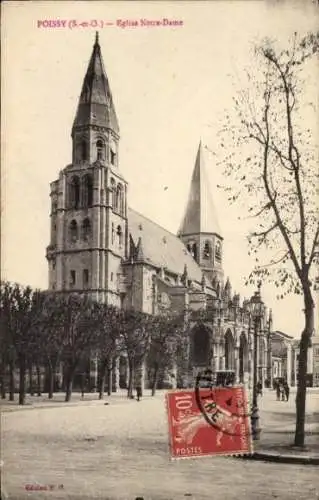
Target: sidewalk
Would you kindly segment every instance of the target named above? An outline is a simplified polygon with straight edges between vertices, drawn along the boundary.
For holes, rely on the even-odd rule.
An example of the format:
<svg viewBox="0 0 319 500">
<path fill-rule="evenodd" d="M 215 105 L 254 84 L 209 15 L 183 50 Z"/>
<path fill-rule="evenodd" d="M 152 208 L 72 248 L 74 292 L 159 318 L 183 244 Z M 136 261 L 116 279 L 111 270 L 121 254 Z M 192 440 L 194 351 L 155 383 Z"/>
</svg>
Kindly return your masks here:
<svg viewBox="0 0 319 500">
<path fill-rule="evenodd" d="M 288 402 L 284 401 L 276 401 L 276 397 L 274 391 L 266 391 L 263 396 L 258 402 L 260 411 L 260 422 L 261 432 L 260 441 L 255 441 L 254 444 L 255 453 L 249 458 L 257 460 L 261 460 L 286 463 L 295 463 L 317 465 L 319 464 L 319 395 L 318 391 L 309 391 L 307 394 L 306 409 L 306 421 L 305 428 L 306 432 L 305 441 L 305 447 L 303 450 L 293 446 L 294 441 L 295 423 L 295 392 L 291 392 L 291 398 Z"/>
</svg>

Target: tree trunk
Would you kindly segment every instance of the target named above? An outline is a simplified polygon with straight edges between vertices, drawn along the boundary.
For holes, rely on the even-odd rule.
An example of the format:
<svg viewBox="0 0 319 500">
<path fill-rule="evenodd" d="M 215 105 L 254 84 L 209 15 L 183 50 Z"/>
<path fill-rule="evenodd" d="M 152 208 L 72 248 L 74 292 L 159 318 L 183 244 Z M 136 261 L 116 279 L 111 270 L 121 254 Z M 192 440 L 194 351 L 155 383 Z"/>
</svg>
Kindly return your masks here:
<svg viewBox="0 0 319 500">
<path fill-rule="evenodd" d="M 102 400 L 104 396 L 105 384 L 105 379 L 107 368 L 107 360 L 102 360 L 101 363 L 100 367 L 99 380 L 99 399 Z"/>
<path fill-rule="evenodd" d="M 36 366 L 37 378 L 37 396 L 40 397 L 41 395 L 41 372 L 39 364 L 37 362 Z"/>
<path fill-rule="evenodd" d="M 152 396 L 155 396 L 156 391 L 157 387 L 159 371 L 159 367 L 156 365 L 154 369 L 154 373 L 152 386 L 151 393 Z"/>
<path fill-rule="evenodd" d="M 14 401 L 15 389 L 15 381 L 14 374 L 15 366 L 13 361 L 10 361 L 9 366 L 9 399 L 10 401 Z"/>
<path fill-rule="evenodd" d="M 128 385 L 127 396 L 128 398 L 132 398 L 133 397 L 134 383 L 134 366 L 133 362 L 129 360 L 128 362 L 129 370 L 129 380 Z"/>
<path fill-rule="evenodd" d="M 34 395 L 33 380 L 33 365 L 31 364 L 28 369 L 29 387 L 29 392 L 32 397 Z"/>
<path fill-rule="evenodd" d="M 51 363 L 49 363 L 49 382 L 48 395 L 48 399 L 52 399 L 53 398 L 54 390 L 54 381 L 55 371 Z"/>
<path fill-rule="evenodd" d="M 107 371 L 108 381 L 108 385 L 107 392 L 108 396 L 111 396 L 112 394 L 112 366 L 108 366 Z"/>
<path fill-rule="evenodd" d="M 314 329 L 314 316 L 313 303 L 310 290 L 309 289 L 305 291 L 305 328 L 302 334 L 300 344 L 300 350 L 298 368 L 298 382 L 296 400 L 296 417 L 295 438 L 294 445 L 297 447 L 305 447 L 305 420 L 306 398 L 307 376 L 307 368 L 308 348 L 310 344 L 310 340 Z"/>
<path fill-rule="evenodd" d="M 19 405 L 24 405 L 25 403 L 25 397 L 26 389 L 25 385 L 26 373 L 26 363 L 25 356 L 21 355 L 19 359 Z"/>
<path fill-rule="evenodd" d="M 67 374 L 66 387 L 65 402 L 69 402 L 71 400 L 72 392 L 73 382 L 75 371 L 75 367 L 70 367 L 68 370 Z"/>
<path fill-rule="evenodd" d="M 1 399 L 6 399 L 6 365 L 4 362 L 1 366 L 1 379 L 0 383 L 1 387 Z"/>
</svg>

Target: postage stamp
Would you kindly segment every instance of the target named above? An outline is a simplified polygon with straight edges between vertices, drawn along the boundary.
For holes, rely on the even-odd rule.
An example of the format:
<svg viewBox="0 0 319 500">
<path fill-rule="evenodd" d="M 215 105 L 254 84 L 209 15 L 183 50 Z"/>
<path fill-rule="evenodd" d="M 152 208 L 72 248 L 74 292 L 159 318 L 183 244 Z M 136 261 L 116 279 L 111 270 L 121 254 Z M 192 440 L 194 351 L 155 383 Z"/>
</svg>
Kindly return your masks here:
<svg viewBox="0 0 319 500">
<path fill-rule="evenodd" d="M 170 453 L 172 459 L 213 455 L 238 455 L 249 454 L 253 452 L 250 419 L 247 409 L 248 403 L 244 386 L 233 386 L 229 387 L 209 387 L 205 388 L 197 387 L 193 389 L 171 391 L 166 394 L 166 400 L 168 416 Z"/>
</svg>

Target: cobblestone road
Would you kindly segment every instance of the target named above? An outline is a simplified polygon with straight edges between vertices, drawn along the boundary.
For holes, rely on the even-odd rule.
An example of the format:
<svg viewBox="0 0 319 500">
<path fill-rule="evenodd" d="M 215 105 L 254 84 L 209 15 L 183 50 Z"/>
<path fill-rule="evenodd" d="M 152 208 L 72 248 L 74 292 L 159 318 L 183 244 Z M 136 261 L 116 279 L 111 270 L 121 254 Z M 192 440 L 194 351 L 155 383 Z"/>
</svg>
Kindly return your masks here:
<svg viewBox="0 0 319 500">
<path fill-rule="evenodd" d="M 170 462 L 168 457 L 166 412 L 162 395 L 155 398 L 146 398 L 139 403 L 135 401 L 120 402 L 114 397 L 108 407 L 101 402 L 84 406 L 42 408 L 2 413 L 2 483 L 9 499 L 23 498 L 77 499 L 92 498 L 130 500 L 140 496 L 147 500 L 232 500 L 243 498 L 250 500 L 262 500 L 274 498 L 282 500 L 319 500 L 317 467 L 310 466 L 264 463 L 232 458 L 215 458 L 193 459 Z M 54 490 L 45 492 L 25 491 L 25 484 L 54 484 Z M 267 405 L 264 398 L 263 406 L 267 413 Z M 289 412 L 289 403 L 283 411 Z M 64 489 L 56 489 L 62 483 Z"/>
</svg>

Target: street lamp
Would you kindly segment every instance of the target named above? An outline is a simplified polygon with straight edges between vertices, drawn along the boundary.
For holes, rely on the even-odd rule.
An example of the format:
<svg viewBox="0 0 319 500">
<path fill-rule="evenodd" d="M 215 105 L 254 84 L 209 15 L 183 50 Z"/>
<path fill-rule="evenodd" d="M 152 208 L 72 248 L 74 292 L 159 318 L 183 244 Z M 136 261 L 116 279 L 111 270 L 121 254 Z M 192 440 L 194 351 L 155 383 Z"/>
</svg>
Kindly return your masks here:
<svg viewBox="0 0 319 500">
<path fill-rule="evenodd" d="M 253 440 L 260 440 L 260 435 L 261 429 L 259 426 L 259 413 L 257 397 L 257 364 L 258 342 L 258 331 L 260 327 L 261 321 L 264 311 L 264 304 L 261 298 L 260 290 L 261 284 L 259 281 L 258 289 L 253 296 L 250 301 L 250 309 L 251 313 L 254 323 L 254 339 L 253 362 L 253 395 L 251 415 L 251 421 Z"/>
</svg>

